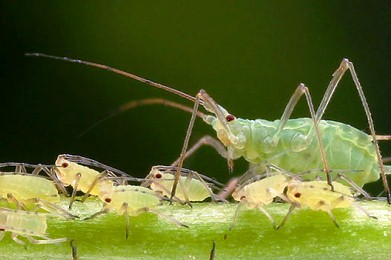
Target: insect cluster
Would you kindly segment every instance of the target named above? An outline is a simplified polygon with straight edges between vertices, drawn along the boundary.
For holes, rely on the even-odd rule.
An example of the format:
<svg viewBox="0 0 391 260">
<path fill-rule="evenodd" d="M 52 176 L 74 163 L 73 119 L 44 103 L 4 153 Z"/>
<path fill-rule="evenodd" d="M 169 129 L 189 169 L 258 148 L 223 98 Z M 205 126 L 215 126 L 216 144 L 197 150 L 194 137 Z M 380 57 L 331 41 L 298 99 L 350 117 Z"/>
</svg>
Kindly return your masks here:
<svg viewBox="0 0 391 260">
<path fill-rule="evenodd" d="M 87 219 L 112 211 L 118 214 L 124 214 L 127 222 L 126 238 L 129 232 L 129 216 L 136 216 L 145 212 L 151 212 L 162 216 L 183 227 L 188 227 L 177 220 L 159 212 L 159 205 L 164 201 L 186 204 L 202 201 L 209 197 L 214 201 L 226 202 L 230 193 L 239 204 L 231 228 L 234 226 L 241 205 L 260 209 L 276 229 L 280 228 L 284 225 L 294 209 L 305 207 L 326 212 L 338 228 L 337 221 L 332 213 L 332 209 L 355 206 L 356 197 L 361 194 L 368 198 L 371 198 L 361 187 L 367 183 L 376 181 L 381 178 L 388 201 L 391 204 L 391 195 L 386 176 L 391 172 L 391 167 L 383 164 L 379 148 L 378 141 L 391 139 L 391 137 L 376 135 L 371 114 L 361 86 L 352 63 L 344 58 L 335 73 L 317 110 L 314 108 L 308 88 L 303 84 L 299 84 L 279 120 L 269 121 L 260 119 L 252 120 L 237 118 L 213 100 L 205 90 L 200 90 L 195 97 L 177 90 L 123 71 L 100 64 L 37 53 L 31 53 L 25 55 L 49 58 L 83 64 L 103 69 L 137 80 L 180 96 L 193 102 L 193 108 L 162 99 L 150 99 L 132 102 L 121 107 L 119 112 L 139 105 L 164 104 L 192 113 L 182 150 L 178 159 L 170 166 L 154 166 L 145 179 L 137 179 L 121 171 L 88 158 L 68 154 L 60 155 L 54 165 L 34 165 L 6 163 L 2 166 L 16 166 L 15 171 L 1 174 L 0 190 L 2 198 L 10 204 L 14 204 L 16 209 L 1 208 L 0 230 L 12 232 L 13 239 L 19 243 L 23 243 L 16 236 L 24 236 L 34 243 L 57 243 L 65 239 L 50 239 L 45 236 L 46 225 L 45 216 L 59 216 L 65 218 L 77 218 L 70 211 L 79 191 L 83 194 L 79 200 L 84 201 L 90 196 L 97 196 L 103 203 L 103 209 Z M 349 69 L 366 114 L 369 127 L 370 135 L 346 124 L 322 119 L 329 102 L 341 79 Z M 233 170 L 233 160 L 242 157 L 250 163 L 250 169 L 238 179 L 236 183 L 223 188 L 222 184 L 213 179 L 183 167 L 184 160 L 203 145 L 210 145 L 228 161 L 229 170 Z M 190 137 L 197 116 L 216 130 L 217 139 L 207 136 L 188 149 Z M 288 202 L 291 206 L 284 220 L 277 226 L 274 219 L 264 207 L 276 201 Z M 306 99 L 311 118 L 289 119 L 295 106 L 303 94 Z M 59 197 L 57 190 L 68 196 L 68 186 L 72 186 L 71 200 L 67 210 L 56 205 Z M 15 181 L 5 178 L 31 178 L 26 183 L 38 179 L 45 181 L 32 187 L 35 191 L 25 188 L 22 180 Z M 31 220 L 35 217 L 37 222 L 12 221 L 17 218 Z M 47 213 L 32 211 L 27 206 L 47 211 Z M 27 173 L 24 167 L 33 167 L 32 173 Z M 49 177 L 37 176 L 42 171 Z M 198 107 L 203 107 L 207 113 L 200 112 Z M 99 172 L 89 167 L 100 168 Z M 38 241 L 33 236 L 43 238 Z M 13 187 L 10 182 L 18 183 Z"/>
<path fill-rule="evenodd" d="M 0 198 L 5 201 L 0 209 L 0 217 L 1 239 L 7 231 L 11 232 L 12 239 L 19 244 L 26 244 L 19 236 L 26 237 L 32 244 L 47 244 L 65 242 L 67 238 L 52 239 L 46 236 L 47 217 L 58 217 L 75 221 L 84 221 L 112 211 L 120 215 L 125 215 L 126 225 L 126 239 L 129 234 L 129 217 L 139 215 L 146 212 L 151 212 L 169 220 L 179 226 L 189 227 L 179 221 L 160 212 L 159 207 L 165 201 L 191 205 L 191 202 L 201 202 L 208 198 L 215 202 L 227 202 L 228 186 L 224 188 L 222 184 L 215 180 L 192 170 L 181 168 L 180 177 L 175 195 L 170 199 L 178 166 L 154 166 L 144 179 L 136 178 L 114 168 L 84 157 L 66 154 L 58 155 L 54 165 L 35 165 L 23 163 L 1 163 L 0 168 L 15 167 L 13 171 L 3 171 L 0 175 Z M 316 171 L 310 171 L 300 174 L 292 174 L 276 166 L 268 165 L 267 172 L 261 174 L 257 173 L 257 167 L 253 167 L 245 173 L 235 185 L 232 198 L 240 203 L 233 218 L 231 230 L 236 222 L 241 204 L 251 208 L 257 208 L 266 215 L 276 230 L 282 227 L 291 213 L 296 208 L 308 207 L 314 210 L 326 211 L 334 223 L 338 225 L 332 213 L 333 208 L 348 207 L 354 205 L 355 198 L 351 188 L 343 184 L 333 181 L 333 191 L 326 181 L 319 180 L 311 181 L 304 181 L 307 175 L 312 174 Z M 82 220 L 71 212 L 72 206 L 76 199 L 83 202 L 90 196 L 94 196 L 101 200 L 103 205 L 102 210 Z M 276 226 L 273 218 L 264 207 L 273 202 L 277 197 L 292 205 L 281 225 Z M 70 196 L 70 202 L 67 209 L 58 205 L 61 197 Z M 362 189 L 355 185 L 356 194 L 361 193 L 370 198 Z M 340 172 L 339 176 L 351 183 L 354 183 Z M 28 172 L 27 168 L 33 168 L 32 172 Z M 72 192 L 68 194 L 69 186 Z"/>
<path fill-rule="evenodd" d="M 1 239 L 6 231 L 11 231 L 13 240 L 21 245 L 25 243 L 17 237 L 20 236 L 26 237 L 33 244 L 45 244 L 63 242 L 68 239 L 49 239 L 45 233 L 47 228 L 46 217 L 59 217 L 69 219 L 76 219 L 80 217 L 71 214 L 72 205 L 77 197 L 82 203 L 90 196 L 94 196 L 100 199 L 103 204 L 102 210 L 85 219 L 87 220 L 108 212 L 113 211 L 120 215 L 125 215 L 127 225 L 126 230 L 126 239 L 129 233 L 129 217 L 139 215 L 146 212 L 150 212 L 161 216 L 184 228 L 188 226 L 175 219 L 161 213 L 158 209 L 164 200 L 170 200 L 164 195 L 168 195 L 172 187 L 177 166 L 154 166 L 149 174 L 145 179 L 135 178 L 121 171 L 88 158 L 67 154 L 59 155 L 54 165 L 35 165 L 23 163 L 1 163 L 0 168 L 15 167 L 12 172 L 0 172 L 0 196 L 7 206 L 0 208 L 0 225 Z M 190 170 L 182 168 L 177 195 L 172 200 L 184 204 L 193 201 L 202 201 L 208 197 L 218 198 L 212 191 L 217 185 L 222 186 L 219 182 Z M 70 202 L 67 210 L 58 205 L 60 198 L 60 192 L 64 196 L 70 196 Z M 71 186 L 72 193 L 68 194 L 68 186 Z M 33 172 L 28 172 L 25 168 L 33 168 Z M 77 196 L 77 192 L 81 192 L 82 196 Z M 96 170 L 90 167 L 94 167 L 101 170 Z"/>
</svg>

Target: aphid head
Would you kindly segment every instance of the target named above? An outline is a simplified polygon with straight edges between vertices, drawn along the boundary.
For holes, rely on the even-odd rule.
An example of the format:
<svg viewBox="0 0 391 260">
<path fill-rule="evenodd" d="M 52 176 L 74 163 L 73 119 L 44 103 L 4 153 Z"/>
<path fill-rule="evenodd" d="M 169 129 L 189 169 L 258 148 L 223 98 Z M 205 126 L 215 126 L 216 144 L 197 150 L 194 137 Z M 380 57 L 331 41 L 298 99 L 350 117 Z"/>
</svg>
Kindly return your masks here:
<svg viewBox="0 0 391 260">
<path fill-rule="evenodd" d="M 203 120 L 214 128 L 217 134 L 218 139 L 227 147 L 233 146 L 237 149 L 242 149 L 244 146 L 247 140 L 242 130 L 241 124 L 234 115 L 231 114 L 225 109 L 216 103 L 205 91 L 201 90 L 199 94 L 203 102 L 202 104 L 206 110 L 207 110 L 215 115 L 208 115 Z"/>
<path fill-rule="evenodd" d="M 72 180 L 70 178 L 69 173 L 71 166 L 71 162 L 65 159 L 63 156 L 59 155 L 55 163 L 56 167 L 55 168 L 55 173 L 57 177 L 60 181 L 64 183 L 64 185 L 68 185 L 70 184 Z"/>
<path fill-rule="evenodd" d="M 237 188 L 232 194 L 232 196 L 234 199 L 234 200 L 239 202 L 246 198 L 246 195 L 244 190 L 242 189 Z"/>
<path fill-rule="evenodd" d="M 153 166 L 148 176 L 147 175 L 147 179 L 151 180 L 151 182 L 156 182 L 162 180 L 167 179 L 167 177 L 169 177 L 160 166 Z"/>
<path fill-rule="evenodd" d="M 148 175 L 145 177 L 145 181 L 143 182 L 142 186 L 146 187 L 150 186 L 152 188 L 158 185 L 158 187 L 163 180 L 171 179 L 173 178 L 171 174 L 169 174 L 165 173 L 164 166 L 153 166 L 150 171 Z"/>
<path fill-rule="evenodd" d="M 60 167 L 65 169 L 66 168 L 69 166 L 69 161 L 64 158 L 63 156 L 59 155 L 57 158 L 56 162 L 55 163 L 56 167 Z"/>
</svg>

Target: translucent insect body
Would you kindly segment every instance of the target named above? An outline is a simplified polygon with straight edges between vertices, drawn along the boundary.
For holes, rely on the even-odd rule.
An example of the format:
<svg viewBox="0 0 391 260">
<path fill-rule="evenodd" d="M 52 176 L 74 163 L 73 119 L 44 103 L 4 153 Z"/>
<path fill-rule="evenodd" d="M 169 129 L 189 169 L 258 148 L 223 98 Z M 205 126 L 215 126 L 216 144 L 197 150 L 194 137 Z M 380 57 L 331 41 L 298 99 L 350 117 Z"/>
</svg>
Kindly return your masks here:
<svg viewBox="0 0 391 260">
<path fill-rule="evenodd" d="M 16 243 L 24 245 L 26 243 L 18 238 L 18 236 L 22 236 L 27 238 L 31 243 L 36 244 L 46 244 L 66 242 L 66 238 L 51 239 L 46 236 L 47 225 L 46 218 L 49 214 L 28 211 L 18 210 L 13 210 L 4 208 L 0 208 L 0 240 L 2 240 L 6 232 L 11 232 L 11 237 Z M 42 239 L 33 238 L 38 237 Z"/>
<path fill-rule="evenodd" d="M 87 219 L 95 218 L 99 215 L 109 212 L 111 210 L 115 210 L 116 213 L 120 215 L 125 214 L 126 222 L 126 239 L 129 234 L 129 216 L 137 216 L 143 213 L 147 212 L 151 212 L 155 214 L 161 215 L 170 220 L 181 226 L 187 227 L 187 226 L 173 219 L 158 212 L 156 209 L 161 203 L 159 198 L 155 191 L 149 189 L 144 187 L 131 185 L 121 185 L 115 186 L 111 197 L 105 199 L 105 203 L 104 207 L 101 211 L 96 213 Z"/>
<path fill-rule="evenodd" d="M 204 121 L 212 126 L 216 132 L 218 138 L 228 149 L 227 159 L 235 159 L 243 156 L 250 163 L 258 164 L 265 161 L 279 166 L 292 172 L 302 172 L 308 169 L 321 168 L 325 169 L 328 183 L 332 187 L 332 177 L 329 173 L 329 169 L 363 169 L 360 173 L 346 174 L 360 186 L 366 183 L 376 181 L 381 176 L 384 188 L 387 194 L 388 202 L 391 203 L 391 194 L 385 173 L 391 173 L 390 167 L 383 165 L 377 139 L 391 139 L 377 136 L 374 129 L 373 120 L 367 102 L 353 65 L 349 60 L 343 59 L 338 69 L 335 71 L 323 98 L 317 110 L 314 109 L 308 88 L 300 83 L 287 105 L 281 119 L 272 122 L 264 120 L 249 120 L 237 118 L 215 102 L 204 90 L 200 90 L 198 94 L 194 97 L 180 91 L 126 72 L 100 64 L 38 53 L 28 53 L 27 56 L 43 57 L 78 63 L 103 69 L 143 82 L 154 87 L 163 89 L 194 102 L 193 113 L 189 125 L 178 165 L 178 170 L 176 174 L 172 192 L 174 196 L 185 156 L 189 139 L 199 105 L 203 106 L 207 111 L 213 114 L 203 117 Z M 339 82 L 347 70 L 349 70 L 361 100 L 369 124 L 370 136 L 348 125 L 331 121 L 321 120 L 335 90 Z M 312 119 L 290 119 L 293 110 L 302 95 L 305 95 Z"/>
<path fill-rule="evenodd" d="M 222 184 L 206 176 L 198 174 L 197 172 L 183 168 L 181 170 L 181 174 L 175 197 L 181 201 L 189 202 L 190 201 L 195 202 L 199 202 L 203 201 L 210 196 L 213 200 L 222 200 L 218 196 L 214 194 L 211 188 L 215 185 L 223 186 Z M 149 174 L 146 178 L 147 179 L 146 184 L 150 185 L 151 189 L 162 193 L 163 196 L 170 197 L 172 188 L 175 178 L 175 174 L 177 170 L 177 167 L 171 166 L 153 166 Z M 207 183 L 208 180 L 211 183 Z"/>
<path fill-rule="evenodd" d="M 310 181 L 304 182 L 297 180 L 291 180 L 287 187 L 286 195 L 291 204 L 289 211 L 279 227 L 278 228 L 283 226 L 295 208 L 309 208 L 318 211 L 318 210 L 327 212 L 334 224 L 338 227 L 339 226 L 332 212 L 333 209 L 338 208 L 347 208 L 355 206 L 364 212 L 368 217 L 372 217 L 363 209 L 354 204 L 355 199 L 350 188 L 338 182 L 333 182 L 334 192 L 326 181 Z"/>
<path fill-rule="evenodd" d="M 80 190 L 84 193 L 82 200 L 82 202 L 90 195 L 96 196 L 103 201 L 112 194 L 114 185 L 118 185 L 130 181 L 140 181 L 140 179 L 134 178 L 124 172 L 91 159 L 80 156 L 66 154 L 58 155 L 55 165 L 54 171 L 59 180 L 63 183 L 64 186 L 72 186 L 73 188 L 72 198 L 69 207 L 71 208 L 76 196 L 76 192 Z M 83 165 L 83 164 L 91 166 L 101 168 L 101 172 Z"/>
</svg>

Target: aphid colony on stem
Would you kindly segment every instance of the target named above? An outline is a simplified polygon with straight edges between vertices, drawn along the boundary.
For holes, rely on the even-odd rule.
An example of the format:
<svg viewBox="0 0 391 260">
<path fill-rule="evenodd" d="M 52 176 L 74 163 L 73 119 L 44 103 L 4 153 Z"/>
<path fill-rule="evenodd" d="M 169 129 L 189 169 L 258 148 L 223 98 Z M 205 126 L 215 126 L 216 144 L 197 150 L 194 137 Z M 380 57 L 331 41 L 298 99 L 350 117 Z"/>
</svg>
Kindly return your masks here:
<svg viewBox="0 0 391 260">
<path fill-rule="evenodd" d="M 18 163 L 7 163 L 0 166 L 1 167 L 13 166 L 17 168 L 12 172 L 0 172 L 0 199 L 5 202 L 9 206 L 15 209 L 0 207 L 0 241 L 4 236 L 5 232 L 10 231 L 12 234 L 12 239 L 19 244 L 25 244 L 22 240 L 18 239 L 19 235 L 27 238 L 31 243 L 40 244 L 58 243 L 66 241 L 66 238 L 56 239 L 49 239 L 45 234 L 47 227 L 46 218 L 57 216 L 69 219 L 78 217 L 56 204 L 61 201 L 57 188 L 52 180 L 37 174 L 42 171 L 49 173 L 49 169 L 45 166 L 39 165 L 29 165 Z M 33 173 L 27 173 L 24 166 L 34 167 Z M 49 213 L 37 212 L 38 209 L 43 209 Z M 38 240 L 33 237 L 39 237 L 44 240 Z"/>
<path fill-rule="evenodd" d="M 219 183 L 194 171 L 183 168 L 183 163 L 186 158 L 203 144 L 211 145 L 228 161 L 231 169 L 233 160 L 242 157 L 257 167 L 259 172 L 268 172 L 265 176 L 258 173 L 251 177 L 245 176 L 233 194 L 234 199 L 250 208 L 259 208 L 276 228 L 274 218 L 262 207 L 273 202 L 278 197 L 292 205 L 279 227 L 283 226 L 295 208 L 309 207 L 310 209 L 326 211 L 337 227 L 338 225 L 332 212 L 334 208 L 354 206 L 354 196 L 346 183 L 352 184 L 358 193 L 366 194 L 360 187 L 367 183 L 382 179 L 389 203 L 391 203 L 391 197 L 386 175 L 391 172 L 391 166 L 384 166 L 382 160 L 377 140 L 389 140 L 390 136 L 378 136 L 375 132 L 372 118 L 361 86 L 352 63 L 344 58 L 336 71 L 317 110 L 315 111 L 308 88 L 302 84 L 297 87 L 286 107 L 281 119 L 273 121 L 240 119 L 232 115 L 219 105 L 203 89 L 194 97 L 182 92 L 123 71 L 96 63 L 36 53 L 25 55 L 45 57 L 79 63 L 108 70 L 134 79 L 175 94 L 194 102 L 193 110 L 182 105 L 159 99 L 138 102 L 139 104 L 164 103 L 192 113 L 182 150 L 178 160 L 171 166 L 154 166 L 141 186 L 127 183 L 142 180 L 132 177 L 121 171 L 84 157 L 65 154 L 59 156 L 54 167 L 36 166 L 52 178 L 51 184 L 36 183 L 44 194 L 37 194 L 32 191 L 23 191 L 21 178 L 17 185 L 1 193 L 2 198 L 17 205 L 18 210 L 1 209 L 0 213 L 7 217 L 0 217 L 0 231 L 11 231 L 13 239 L 18 242 L 17 235 L 26 236 L 30 241 L 34 241 L 33 236 L 44 238 L 40 243 L 63 242 L 63 239 L 51 240 L 44 236 L 46 229 L 46 219 L 38 213 L 28 213 L 26 205 L 33 200 L 33 204 L 55 214 L 71 218 L 75 216 L 54 204 L 58 195 L 52 180 L 66 196 L 65 186 L 72 186 L 73 190 L 69 210 L 75 200 L 77 191 L 83 191 L 82 203 L 88 196 L 96 196 L 104 203 L 103 209 L 86 219 L 92 218 L 112 210 L 126 217 L 126 238 L 129 233 L 129 217 L 148 212 L 163 215 L 157 209 L 164 197 L 172 202 L 190 203 L 190 201 L 202 201 L 208 197 L 215 201 L 223 199 L 213 193 L 213 185 L 219 186 Z M 356 129 L 346 124 L 322 119 L 331 98 L 346 70 L 350 71 L 368 120 L 370 135 Z M 218 140 L 206 136 L 188 151 L 189 140 L 196 116 L 200 117 L 216 131 Z M 311 118 L 290 119 L 293 109 L 303 94 L 306 98 Z M 314 180 L 317 174 L 307 169 L 318 169 L 326 175 L 326 180 Z M 12 172 L 3 176 L 3 183 L 11 182 L 6 176 L 20 176 Z M 207 115 L 197 110 L 200 105 L 212 114 Z M 308 171 L 305 177 L 310 181 L 304 181 L 297 173 Z M 36 220 L 38 224 L 19 224 L 26 220 Z M 162 215 L 181 226 L 188 227 L 178 221 L 167 216 Z M 334 179 L 341 176 L 345 176 L 342 184 Z M 30 173 L 22 176 L 41 178 Z M 95 170 L 86 166 L 99 167 L 102 171 Z M 233 227 L 239 211 L 239 206 L 234 218 Z M 338 174 L 339 170 L 332 169 L 341 169 L 344 175 Z M 225 146 L 226 150 L 221 146 L 220 142 Z M 6 166 L 13 166 L 9 162 Z M 16 166 L 22 168 L 24 164 Z"/>
<path fill-rule="evenodd" d="M 130 227 L 129 220 L 131 216 L 137 216 L 148 211 L 163 217 L 182 227 L 188 226 L 171 217 L 160 212 L 158 208 L 165 196 L 168 201 L 171 194 L 170 190 L 174 183 L 177 166 L 154 166 L 145 179 L 134 178 L 123 172 L 85 157 L 70 155 L 59 155 L 54 166 L 45 166 L 45 172 L 53 178 L 57 178 L 61 186 L 72 186 L 74 190 L 80 190 L 85 193 L 82 198 L 82 203 L 87 196 L 95 196 L 104 202 L 102 210 L 85 219 L 91 219 L 108 212 L 113 211 L 120 215 L 125 215 L 126 225 L 126 238 L 128 238 Z M 264 165 L 259 165 L 251 169 L 240 178 L 239 184 L 232 195 L 239 205 L 235 213 L 231 229 L 235 224 L 241 205 L 245 205 L 249 208 L 258 208 L 265 214 L 276 229 L 284 225 L 290 215 L 295 208 L 309 207 L 310 209 L 326 211 L 337 227 L 338 225 L 331 211 L 335 208 L 343 208 L 355 206 L 353 195 L 349 187 L 333 180 L 334 191 L 325 180 L 303 181 L 301 177 L 325 171 L 323 170 L 308 171 L 303 174 L 295 175 L 276 166 L 269 164 L 266 165 L 267 173 L 263 174 L 256 173 L 256 168 Z M 44 244 L 64 242 L 66 238 L 54 239 L 49 239 L 45 234 L 47 228 L 46 217 L 55 215 L 70 219 L 76 217 L 66 210 L 56 205 L 60 198 L 57 190 L 64 190 L 64 187 L 56 189 L 53 181 L 37 175 L 35 170 L 35 175 L 25 172 L 3 172 L 0 176 L 0 189 L 2 198 L 10 204 L 15 204 L 17 209 L 0 208 L 0 238 L 4 237 L 4 232 L 11 231 L 13 240 L 18 243 L 25 244 L 17 236 L 23 236 L 33 243 Z M 223 184 L 189 169 L 181 168 L 178 190 L 173 200 L 181 203 L 193 201 L 200 202 L 211 196 L 213 201 L 226 201 L 214 193 L 214 188 Z M 277 227 L 273 218 L 263 207 L 273 202 L 276 196 L 292 205 L 281 224 Z M 367 194 L 346 176 L 338 174 L 354 187 L 358 193 Z M 44 213 L 31 210 L 30 204 L 38 208 L 42 208 L 50 213 Z M 128 185 L 128 181 L 143 181 L 142 186 L 136 185 Z M 101 173 L 80 163 L 104 169 Z M 8 166 L 23 165 L 14 163 L 5 163 L 0 167 Z M 71 201 L 75 201 L 76 192 L 72 192 Z"/>
<path fill-rule="evenodd" d="M 252 164 L 256 165 L 265 162 L 276 165 L 293 173 L 303 172 L 309 169 L 324 169 L 328 185 L 333 189 L 332 179 L 336 176 L 330 173 L 330 169 L 360 169 L 360 172 L 344 173 L 359 186 L 376 181 L 381 177 L 388 201 L 391 205 L 391 194 L 386 175 L 391 173 L 391 167 L 383 164 L 377 140 L 389 140 L 391 136 L 382 136 L 376 135 L 372 117 L 361 85 L 359 81 L 352 62 L 344 58 L 334 73 L 321 102 L 316 112 L 308 88 L 303 84 L 299 84 L 289 101 L 280 119 L 273 121 L 269 121 L 261 119 L 252 120 L 237 118 L 217 103 L 202 88 L 194 97 L 183 92 L 121 70 L 97 63 L 38 53 L 26 53 L 27 56 L 43 57 L 87 65 L 110 71 L 136 80 L 172 93 L 194 102 L 194 107 L 178 163 L 178 167 L 172 187 L 171 198 L 175 196 L 176 190 L 180 177 L 181 168 L 186 157 L 188 144 L 196 116 L 199 116 L 216 131 L 217 137 L 228 150 L 224 155 L 229 161 L 242 157 Z M 370 133 L 369 135 L 349 125 L 343 123 L 322 119 L 326 109 L 340 81 L 347 70 L 349 70 L 361 100 L 367 119 Z M 301 96 L 305 95 L 311 118 L 289 119 Z M 199 104 L 212 114 L 204 115 L 198 112 Z M 184 110 L 189 110 L 180 105 L 171 105 Z"/>
<path fill-rule="evenodd" d="M 58 155 L 55 165 L 35 165 L 20 163 L 2 163 L 0 167 L 7 167 L 14 166 L 18 171 L 22 168 L 23 172 L 3 172 L 0 176 L 0 194 L 1 198 L 16 205 L 19 211 L 12 213 L 23 218 L 29 218 L 32 209 L 41 208 L 54 214 L 69 218 L 77 217 L 61 207 L 54 204 L 60 201 L 59 189 L 68 197 L 65 187 L 72 186 L 73 189 L 69 206 L 69 210 L 76 199 L 76 192 L 81 190 L 84 194 L 81 199 L 83 203 L 88 196 L 97 196 L 104 204 L 103 209 L 86 219 L 90 219 L 112 210 L 121 215 L 125 215 L 126 221 L 126 238 L 129 233 L 129 217 L 139 215 L 146 212 L 150 212 L 163 217 L 180 226 L 187 227 L 187 226 L 172 218 L 161 213 L 158 209 L 167 194 L 163 188 L 173 184 L 173 174 L 178 168 L 174 166 L 154 166 L 146 179 L 135 178 L 119 170 L 85 157 L 66 154 Z M 182 168 L 181 186 L 183 190 L 175 200 L 181 203 L 188 202 L 189 196 L 192 201 L 202 201 L 208 197 L 216 198 L 217 196 L 212 192 L 213 185 L 223 185 L 216 181 L 190 170 Z M 151 186 L 151 189 L 137 185 L 129 185 L 128 182 L 142 182 L 146 186 Z M 42 170 L 54 180 L 50 180 L 38 175 Z M 5 225 L 3 230 L 13 230 L 14 234 L 18 234 L 17 229 Z M 34 168 L 33 173 L 28 173 L 24 170 L 26 166 Z M 39 216 L 43 226 L 43 214 L 36 212 L 35 217 Z M 98 168 L 103 171 L 98 171 L 88 166 Z M 56 189 L 54 182 L 62 188 Z M 63 240 L 51 240 L 55 243 Z M 4 215 L 11 211 L 4 210 Z M 34 208 L 28 207 L 32 203 Z M 23 216 L 22 212 L 29 212 Z M 26 230 L 33 227 L 26 226 Z M 43 236 L 39 232 L 37 236 Z M 160 179 L 159 175 L 164 178 Z"/>
<path fill-rule="evenodd" d="M 113 210 L 120 215 L 124 214 L 126 221 L 126 237 L 128 237 L 129 231 L 129 217 L 138 215 L 146 212 L 150 212 L 162 216 L 183 227 L 188 227 L 174 219 L 166 216 L 155 209 L 160 205 L 164 195 L 166 195 L 162 189 L 172 182 L 169 178 L 165 178 L 170 174 L 161 172 L 162 169 L 168 171 L 177 168 L 174 166 L 165 166 L 153 167 L 146 179 L 140 179 L 130 176 L 123 172 L 90 159 L 79 156 L 69 155 L 59 155 L 56 161 L 56 167 L 53 169 L 57 177 L 67 186 L 71 185 L 73 189 L 71 204 L 75 198 L 76 191 L 80 190 L 85 193 L 83 197 L 82 202 L 90 195 L 96 196 L 104 202 L 103 210 L 86 219 L 90 219 Z M 201 201 L 210 196 L 214 197 L 215 195 L 198 173 L 184 168 L 180 171 L 188 176 L 183 178 L 184 182 L 182 186 L 184 190 L 183 194 L 189 194 L 175 199 L 182 203 L 182 198 L 185 202 L 188 195 L 192 197 L 194 193 L 194 187 L 197 187 L 197 191 L 202 193 L 202 189 L 209 194 L 201 199 L 199 198 L 195 201 Z M 126 185 L 130 181 L 144 181 L 144 185 L 150 185 L 152 189 L 135 185 Z M 97 166 L 105 170 L 100 172 L 78 163 L 83 163 L 92 166 Z M 160 175 L 165 177 L 162 181 L 156 177 Z M 189 172 L 199 179 L 193 179 Z"/>
</svg>

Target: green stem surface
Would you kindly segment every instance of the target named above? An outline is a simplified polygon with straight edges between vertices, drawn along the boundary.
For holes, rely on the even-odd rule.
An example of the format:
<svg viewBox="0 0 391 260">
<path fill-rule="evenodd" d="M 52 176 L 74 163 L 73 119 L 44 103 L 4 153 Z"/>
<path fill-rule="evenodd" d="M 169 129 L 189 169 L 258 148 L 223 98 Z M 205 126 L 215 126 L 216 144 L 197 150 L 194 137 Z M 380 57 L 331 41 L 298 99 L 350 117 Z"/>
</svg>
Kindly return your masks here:
<svg viewBox="0 0 391 260">
<path fill-rule="evenodd" d="M 215 259 L 287 259 L 331 259 L 369 259 L 387 258 L 391 253 L 391 207 L 384 202 L 373 201 L 369 202 L 361 202 L 357 204 L 378 219 L 368 218 L 359 208 L 337 209 L 333 211 L 340 228 L 337 228 L 325 212 L 306 209 L 296 210 L 292 215 L 285 226 L 279 230 L 274 230 L 268 219 L 258 210 L 241 209 L 234 229 L 229 231 L 237 204 L 193 203 L 193 207 L 165 204 L 158 210 L 188 225 L 188 229 L 176 225 L 163 217 L 148 213 L 130 218 L 130 234 L 127 240 L 125 236 L 125 217 L 112 212 L 90 220 L 81 220 L 100 210 L 102 206 L 98 200 L 88 199 L 85 203 L 75 202 L 72 212 L 79 215 L 81 219 L 69 220 L 54 218 L 48 219 L 48 238 L 66 238 L 73 240 L 78 252 L 79 259 L 125 258 L 140 259 L 209 259 L 213 241 L 216 243 Z M 72 259 L 72 250 L 69 242 L 45 245 L 33 245 L 27 241 L 25 246 L 17 244 L 12 240 L 9 231 L 0 243 L 0 255 L 8 259 Z M 265 207 L 279 224 L 283 219 L 290 205 L 279 203 L 274 203 Z M 64 206 L 68 202 L 64 200 Z"/>
</svg>

